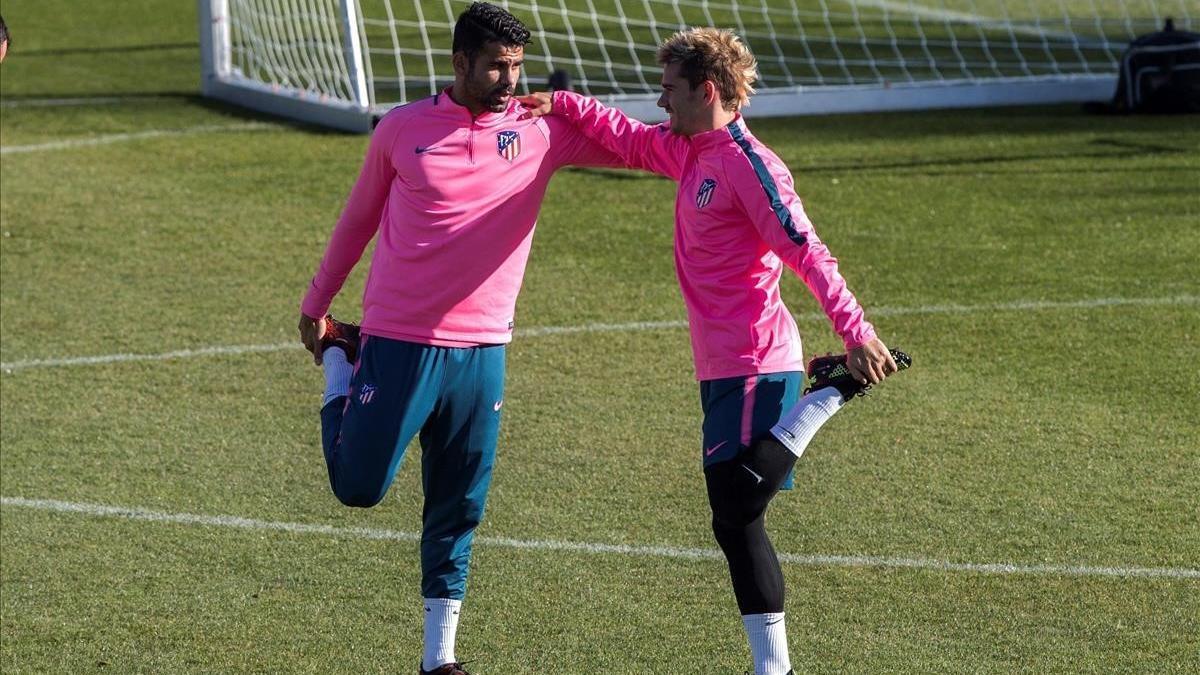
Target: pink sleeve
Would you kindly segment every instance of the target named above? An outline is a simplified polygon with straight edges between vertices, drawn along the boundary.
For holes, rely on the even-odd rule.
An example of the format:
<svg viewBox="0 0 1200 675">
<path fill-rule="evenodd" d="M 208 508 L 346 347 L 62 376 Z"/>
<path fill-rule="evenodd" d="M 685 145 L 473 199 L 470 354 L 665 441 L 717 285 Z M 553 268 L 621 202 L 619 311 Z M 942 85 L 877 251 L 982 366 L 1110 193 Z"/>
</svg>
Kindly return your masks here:
<svg viewBox="0 0 1200 675">
<path fill-rule="evenodd" d="M 838 270 L 837 261 L 818 237 L 795 192 L 790 174 L 779 160 L 755 156 L 744 169 L 731 172 L 733 191 L 756 229 L 773 252 L 803 280 L 831 322 L 833 329 L 842 339 L 847 351 L 873 341 L 876 337 L 873 326 L 866 320 L 863 311 Z M 771 162 L 769 168 L 763 159 Z"/>
<path fill-rule="evenodd" d="M 648 125 L 627 116 L 620 110 L 605 106 L 593 98 L 565 91 L 558 91 L 553 94 L 552 112 L 567 119 L 588 138 L 620 157 L 626 166 L 652 172 L 679 181 L 689 146 L 685 138 L 673 133 L 664 125 Z"/>
<path fill-rule="evenodd" d="M 541 118 L 551 138 L 550 149 L 551 160 L 555 168 L 566 166 L 577 166 L 599 168 L 632 168 L 621 157 L 595 142 L 584 134 L 569 121 L 560 116 L 549 115 Z"/>
<path fill-rule="evenodd" d="M 345 207 L 334 229 L 319 267 L 302 302 L 301 313 L 313 318 L 321 318 L 326 314 L 332 301 L 379 227 L 383 212 L 396 171 L 391 162 L 391 147 L 397 137 L 401 122 L 399 116 L 390 115 L 383 118 L 373 133 L 359 177 L 349 196 Z"/>
</svg>

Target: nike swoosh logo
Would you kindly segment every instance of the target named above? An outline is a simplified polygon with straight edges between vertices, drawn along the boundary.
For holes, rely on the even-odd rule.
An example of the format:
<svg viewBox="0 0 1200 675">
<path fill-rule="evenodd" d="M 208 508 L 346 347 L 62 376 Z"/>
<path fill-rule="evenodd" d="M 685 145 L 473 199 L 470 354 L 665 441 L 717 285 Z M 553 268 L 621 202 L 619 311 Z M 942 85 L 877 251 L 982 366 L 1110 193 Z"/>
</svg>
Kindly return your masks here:
<svg viewBox="0 0 1200 675">
<path fill-rule="evenodd" d="M 747 465 L 743 464 L 741 466 L 755 478 L 757 483 L 760 484 L 764 481 L 763 477 L 747 466 Z"/>
<path fill-rule="evenodd" d="M 710 456 L 714 454 L 718 449 L 725 445 L 729 441 L 723 441 L 710 448 L 705 450 L 705 456 Z"/>
<path fill-rule="evenodd" d="M 498 412 L 501 408 L 503 404 L 503 400 L 502 400 L 495 402 L 493 406 L 494 411 Z"/>
<path fill-rule="evenodd" d="M 414 150 L 414 154 L 423 154 L 433 149 L 432 147 L 428 146 L 417 146 Z"/>
</svg>

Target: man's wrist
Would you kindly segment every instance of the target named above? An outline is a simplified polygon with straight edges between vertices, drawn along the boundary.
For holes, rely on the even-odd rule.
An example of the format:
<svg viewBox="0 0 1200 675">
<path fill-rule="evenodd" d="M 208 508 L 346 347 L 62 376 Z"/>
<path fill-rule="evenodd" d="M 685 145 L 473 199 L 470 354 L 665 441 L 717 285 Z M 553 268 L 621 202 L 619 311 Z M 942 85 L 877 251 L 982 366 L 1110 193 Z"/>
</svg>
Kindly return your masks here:
<svg viewBox="0 0 1200 675">
<path fill-rule="evenodd" d="M 854 333 L 843 337 L 843 343 L 847 352 L 864 347 L 877 339 L 876 332 L 871 328 L 864 332 Z"/>
</svg>

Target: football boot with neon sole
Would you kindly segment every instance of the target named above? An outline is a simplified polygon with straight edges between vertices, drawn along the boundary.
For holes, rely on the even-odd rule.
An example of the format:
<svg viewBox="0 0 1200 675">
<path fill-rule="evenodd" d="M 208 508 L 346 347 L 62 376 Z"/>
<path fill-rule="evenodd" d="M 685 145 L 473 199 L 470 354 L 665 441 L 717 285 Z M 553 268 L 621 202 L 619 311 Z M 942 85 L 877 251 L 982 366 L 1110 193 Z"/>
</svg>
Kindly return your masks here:
<svg viewBox="0 0 1200 675">
<path fill-rule="evenodd" d="M 835 387 L 847 402 L 855 396 L 865 396 L 871 385 L 862 384 L 852 376 L 846 364 L 847 357 L 845 353 L 836 355 L 829 354 L 811 359 L 807 368 L 808 380 L 810 384 L 802 393 L 806 394 L 827 387 Z M 889 351 L 900 372 L 911 366 L 912 360 L 909 355 L 899 349 L 890 349 Z"/>
</svg>

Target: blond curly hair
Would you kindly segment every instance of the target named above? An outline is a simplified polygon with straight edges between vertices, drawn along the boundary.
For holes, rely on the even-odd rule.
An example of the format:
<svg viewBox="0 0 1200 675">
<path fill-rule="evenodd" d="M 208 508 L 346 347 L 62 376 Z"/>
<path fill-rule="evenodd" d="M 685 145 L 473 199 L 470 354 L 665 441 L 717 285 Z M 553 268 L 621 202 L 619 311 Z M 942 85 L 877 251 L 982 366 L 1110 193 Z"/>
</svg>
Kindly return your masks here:
<svg viewBox="0 0 1200 675">
<path fill-rule="evenodd" d="M 727 111 L 734 112 L 749 103 L 749 98 L 754 92 L 753 84 L 758 78 L 757 61 L 748 48 L 739 37 L 729 30 L 705 27 L 688 29 L 676 33 L 662 43 L 657 52 L 658 63 L 663 66 L 674 63 L 680 63 L 682 73 L 693 89 L 707 80 L 713 81 L 720 94 L 722 105 Z"/>
</svg>

